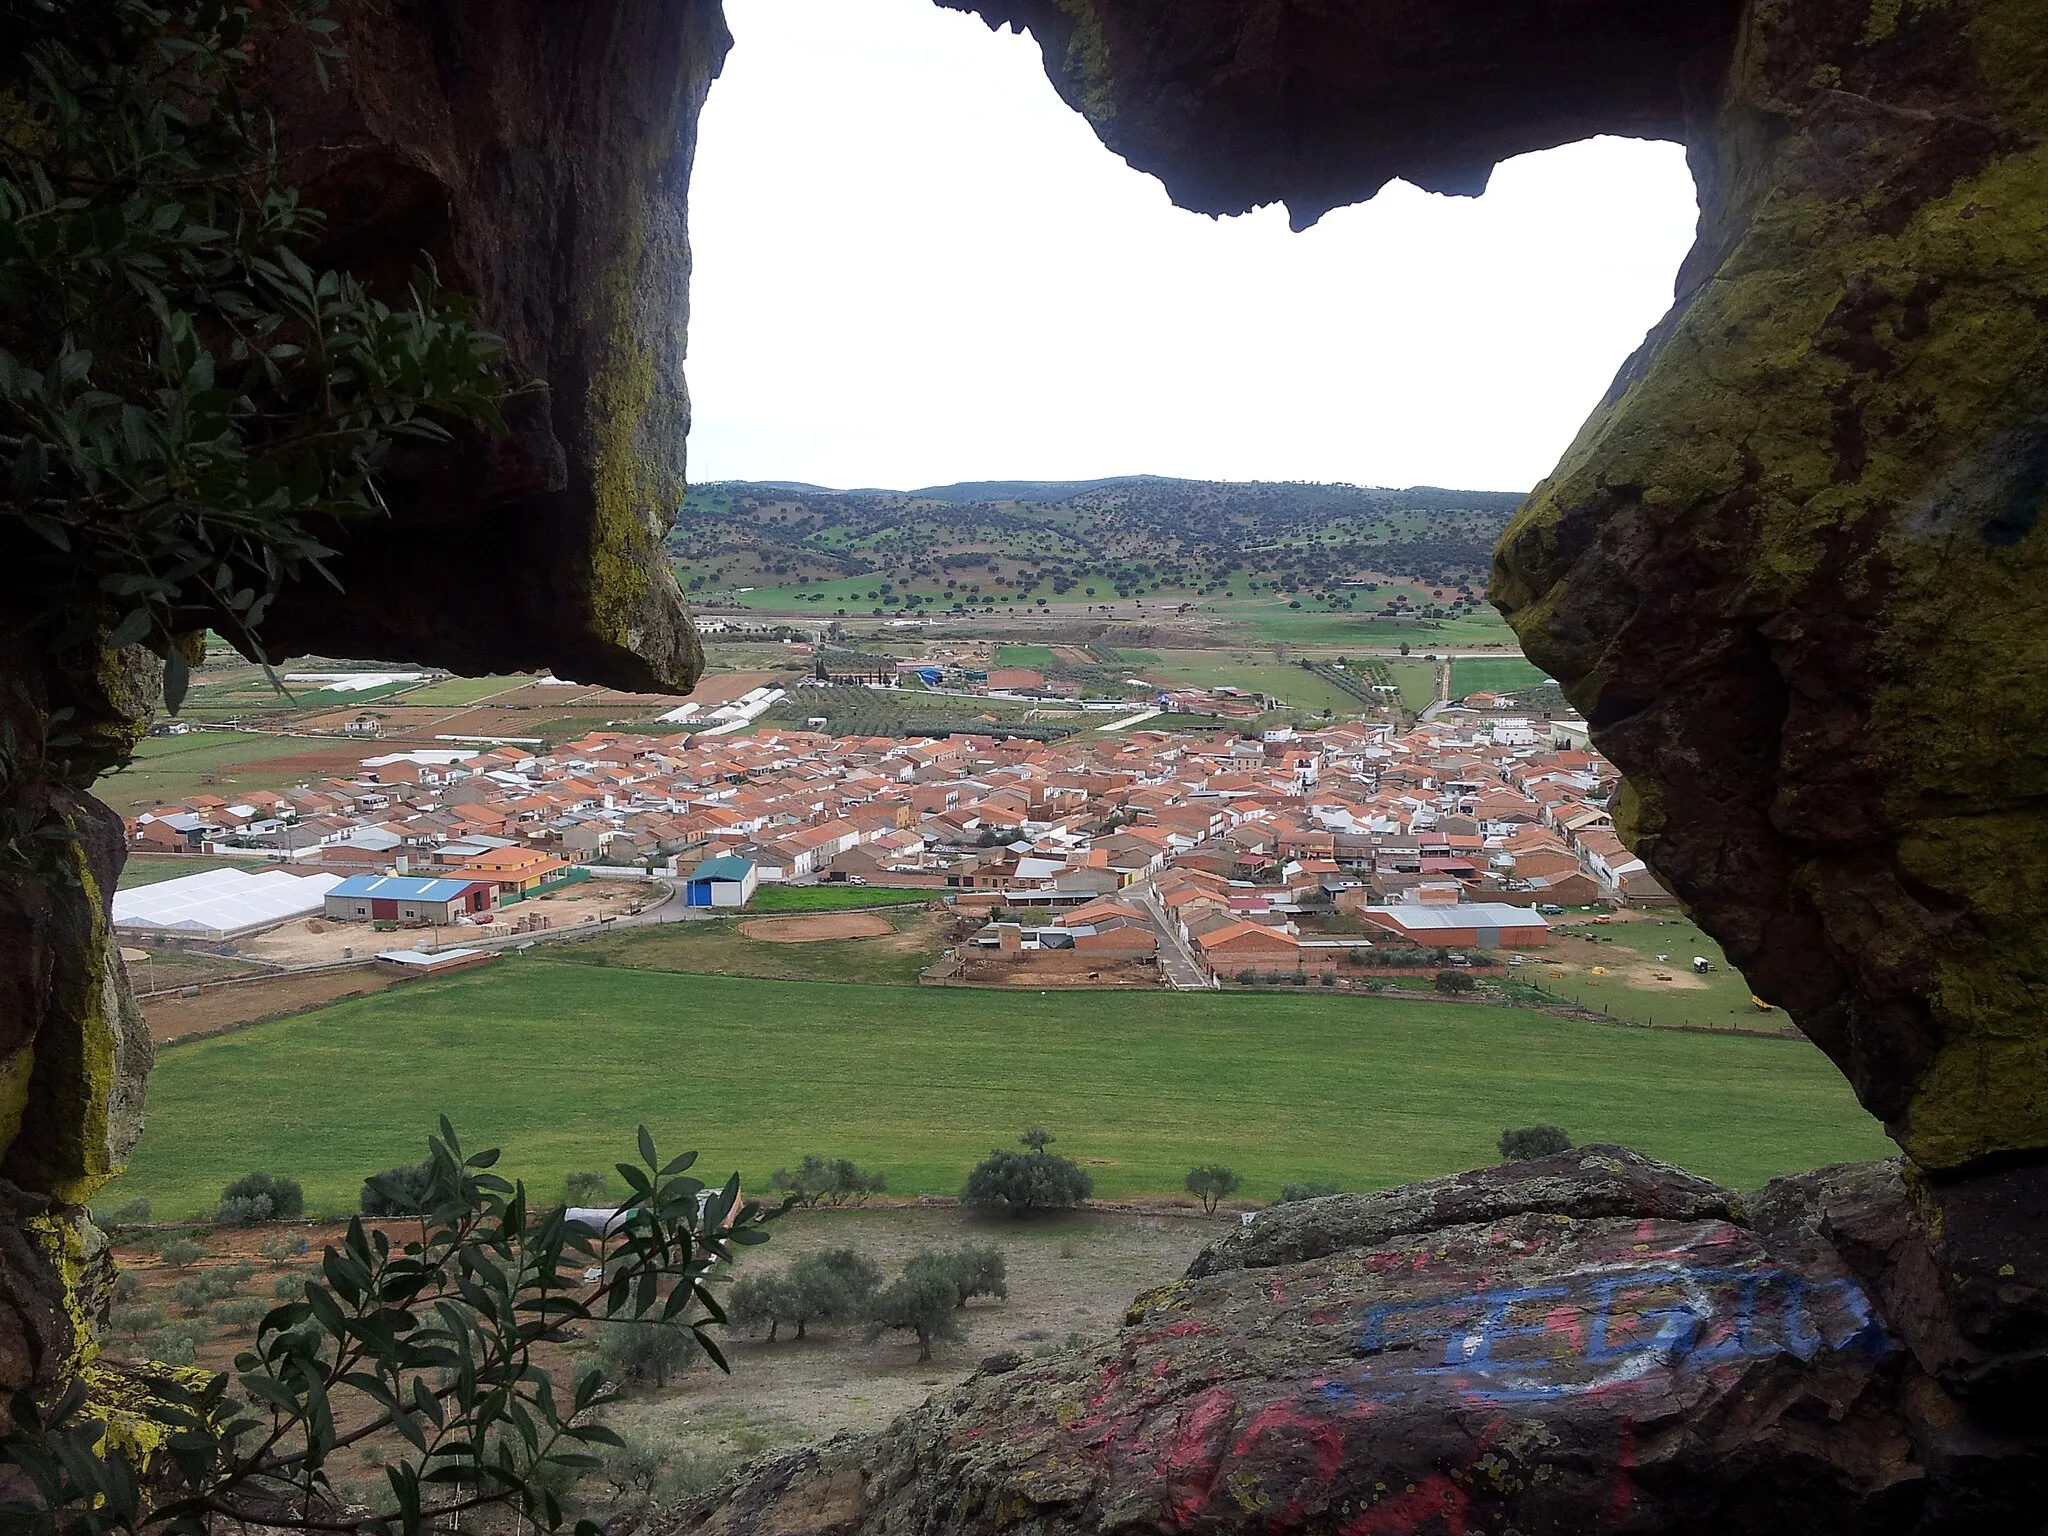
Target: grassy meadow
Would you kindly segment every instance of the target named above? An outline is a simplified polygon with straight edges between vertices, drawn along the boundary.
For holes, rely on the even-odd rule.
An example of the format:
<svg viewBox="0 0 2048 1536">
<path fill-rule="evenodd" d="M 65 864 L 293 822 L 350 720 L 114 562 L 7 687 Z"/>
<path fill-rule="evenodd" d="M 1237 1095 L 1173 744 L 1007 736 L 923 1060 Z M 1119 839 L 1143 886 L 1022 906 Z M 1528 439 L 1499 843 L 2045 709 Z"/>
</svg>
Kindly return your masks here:
<svg viewBox="0 0 2048 1536">
<path fill-rule="evenodd" d="M 508 1169 L 549 1190 L 573 1169 L 609 1167 L 645 1121 L 665 1148 L 697 1147 L 712 1172 L 737 1169 L 757 1188 L 774 1167 L 812 1150 L 883 1168 L 893 1193 L 955 1193 L 973 1161 L 1032 1121 L 1047 1123 L 1108 1198 L 1175 1191 L 1191 1164 L 1220 1160 L 1241 1172 L 1246 1196 L 1270 1197 L 1283 1180 L 1315 1177 L 1365 1189 L 1490 1162 L 1503 1126 L 1555 1120 L 1582 1141 L 1617 1140 L 1739 1186 L 1830 1161 L 1884 1156 L 1891 1149 L 1832 1066 L 1806 1042 L 1631 1029 L 1502 1008 L 1312 996 L 1043 993 L 741 979 L 595 966 L 536 953 L 163 1050 L 150 1084 L 147 1128 L 129 1173 L 101 1198 L 113 1204 L 146 1194 L 163 1218 L 209 1209 L 227 1181 L 257 1167 L 301 1178 L 315 1210 L 351 1208 L 363 1174 L 417 1157 L 437 1114 L 448 1113 L 471 1145 L 502 1145 Z"/>
<path fill-rule="evenodd" d="M 1505 693 L 1535 688 L 1549 680 L 1546 673 L 1520 656 L 1508 657 L 1462 657 L 1453 659 L 1451 689 L 1452 697 L 1461 698 L 1475 692 Z"/>
</svg>

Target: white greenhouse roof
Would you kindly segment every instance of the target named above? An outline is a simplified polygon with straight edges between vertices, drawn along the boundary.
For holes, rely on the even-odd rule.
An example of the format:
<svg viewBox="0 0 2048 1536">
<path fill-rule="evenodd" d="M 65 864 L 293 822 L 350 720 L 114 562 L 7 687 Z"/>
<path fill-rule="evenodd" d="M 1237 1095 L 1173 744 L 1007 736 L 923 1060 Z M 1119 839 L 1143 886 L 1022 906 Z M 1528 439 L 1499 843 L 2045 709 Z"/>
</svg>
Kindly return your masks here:
<svg viewBox="0 0 2048 1536">
<path fill-rule="evenodd" d="M 116 928 L 198 936 L 231 934 L 268 926 L 321 911 L 325 893 L 343 878 L 332 874 L 299 875 L 276 869 L 253 874 L 238 869 L 217 869 L 116 893 L 112 906 Z"/>
</svg>

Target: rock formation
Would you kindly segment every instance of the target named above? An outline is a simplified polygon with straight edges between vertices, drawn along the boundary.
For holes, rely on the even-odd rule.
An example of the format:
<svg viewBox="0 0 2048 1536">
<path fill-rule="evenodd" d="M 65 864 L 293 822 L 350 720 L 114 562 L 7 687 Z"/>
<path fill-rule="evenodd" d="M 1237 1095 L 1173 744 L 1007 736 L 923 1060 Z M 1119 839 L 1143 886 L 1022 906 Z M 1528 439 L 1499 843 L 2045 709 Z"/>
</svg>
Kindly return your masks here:
<svg viewBox="0 0 2048 1536">
<path fill-rule="evenodd" d="M 695 1518 L 698 1529 L 785 1531 L 1202 1526 L 1400 1531 L 1676 1530 L 1967 1531 L 2039 1529 L 2039 1457 L 2025 1440 L 2048 1368 L 2048 788 L 2043 497 L 2048 494 L 2048 7 L 2039 0 L 1349 0 L 940 0 L 1034 31 L 1056 86 L 1119 153 L 1212 213 L 1283 199 L 1300 225 L 1399 176 L 1442 191 L 1476 192 L 1500 157 L 1606 131 L 1682 138 L 1702 194 L 1702 229 L 1676 302 L 1507 537 L 1493 590 L 1535 659 L 1560 679 L 1628 780 L 1622 830 L 1759 987 L 1831 1054 L 1908 1154 L 1903 1165 L 1787 1180 L 1748 1204 L 1618 1153 L 1268 1217 L 1137 1308 L 1121 1340 L 1095 1357 L 1002 1363 L 875 1440 L 784 1457 Z M 681 480 L 684 203 L 695 115 L 727 43 L 714 0 L 429 0 L 403 7 L 348 0 L 338 87 L 322 92 L 302 57 L 261 61 L 291 171 L 334 216 L 327 258 L 394 284 L 424 250 L 544 386 L 516 404 L 511 437 L 409 458 L 394 478 L 392 521 L 350 531 L 339 594 L 307 588 L 278 606 L 276 644 L 481 669 L 546 665 L 588 681 L 686 686 L 698 657 L 658 540 Z M 106 930 L 119 833 L 84 786 L 131 745 L 156 681 L 146 661 L 39 655 L 14 606 L 0 612 L 0 718 L 10 742 L 0 812 L 72 828 L 61 870 L 0 871 L 0 1267 L 0 1389 L 61 1378 L 89 1353 L 79 1292 L 89 1241 L 75 1213 L 131 1141 L 146 1052 Z"/>
<path fill-rule="evenodd" d="M 472 672 L 550 667 L 562 676 L 625 687 L 688 691 L 702 655 L 661 544 L 681 496 L 688 404 L 681 377 L 689 259 L 684 217 L 697 114 L 730 40 L 715 0 L 615 0 L 583 7 L 527 0 L 389 6 L 362 1 L 336 6 L 346 52 L 320 84 L 305 45 L 266 34 L 257 90 L 277 120 L 287 173 L 329 218 L 316 263 L 346 266 L 391 297 L 426 258 L 505 340 L 514 378 L 538 384 L 508 407 L 509 435 L 408 454 L 388 477 L 392 518 L 336 530 L 338 591 L 315 579 L 282 596 L 264 633 L 271 648 L 429 663 Z M 157 699 L 162 667 L 143 650 L 49 655 L 17 598 L 0 605 L 0 813 L 7 826 L 69 828 L 39 866 L 0 867 L 0 1425 L 14 1390 L 62 1379 L 92 1354 L 79 1283 L 94 1240 L 80 1207 L 120 1164 L 138 1133 L 150 1047 L 110 935 L 110 901 L 125 849 L 119 818 L 88 794 L 96 775 L 127 758 Z"/>
<path fill-rule="evenodd" d="M 1188 205 L 1223 213 L 1281 199 L 1301 224 L 1399 174 L 1425 187 L 1476 191 L 1493 159 L 1598 131 L 1682 138 L 1701 194 L 1700 238 L 1679 275 L 1677 300 L 1502 542 L 1492 592 L 1533 659 L 1558 678 L 1627 779 L 1616 826 L 1748 976 L 1834 1059 L 1902 1147 L 1952 1321 L 1970 1347 L 2003 1357 L 1976 1379 L 2034 1377 L 2048 1357 L 2048 751 L 2048 635 L 2037 621 L 2048 595 L 2048 240 L 2048 8 L 2030 0 L 1749 0 L 1740 6 L 1566 2 L 1527 10 L 1406 0 L 941 0 L 1034 31 L 1055 85 L 1113 147 Z"/>
<path fill-rule="evenodd" d="M 1915 1300 L 1937 1291 L 1924 1265 L 1900 1261 L 1920 1240 L 1897 1164 L 1834 1169 L 1775 1182 L 1749 1201 L 1619 1148 L 1593 1148 L 1366 1197 L 1343 1196 L 1273 1209 L 1200 1253 L 1184 1280 L 1138 1296 L 1115 1340 L 1043 1358 L 991 1357 L 973 1379 L 872 1436 L 849 1436 L 762 1460 L 660 1533 L 667 1536 L 859 1536 L 1022 1529 L 1048 1536 L 1117 1530 L 1407 1533 L 1880 1533 L 2036 1530 L 2047 1471 L 2042 1434 L 1989 1432 L 1960 1408 L 1948 1381 L 1953 1341 Z"/>
</svg>

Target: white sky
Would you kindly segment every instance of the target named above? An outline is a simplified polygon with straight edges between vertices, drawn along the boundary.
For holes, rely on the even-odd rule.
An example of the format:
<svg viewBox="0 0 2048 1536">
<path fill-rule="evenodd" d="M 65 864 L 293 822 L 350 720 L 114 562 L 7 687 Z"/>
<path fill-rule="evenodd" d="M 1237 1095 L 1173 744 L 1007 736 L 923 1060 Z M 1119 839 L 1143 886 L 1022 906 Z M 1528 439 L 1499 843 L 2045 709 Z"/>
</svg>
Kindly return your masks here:
<svg viewBox="0 0 2048 1536">
<path fill-rule="evenodd" d="M 921 0 L 726 0 L 736 45 L 704 115 L 692 194 L 691 479 L 775 479 L 902 488 L 982 478 L 1078 478 L 1134 473 L 1525 490 L 1550 469 L 1627 355 L 1666 308 L 1697 218 L 1692 185 L 1677 145 L 1605 138 L 1504 163 L 1484 199 L 1443 199 L 1394 182 L 1371 203 L 1333 211 L 1312 231 L 1291 235 L 1280 207 L 1222 221 L 1174 209 L 1160 184 L 1108 152 L 1044 79 L 1036 44 Z"/>
</svg>

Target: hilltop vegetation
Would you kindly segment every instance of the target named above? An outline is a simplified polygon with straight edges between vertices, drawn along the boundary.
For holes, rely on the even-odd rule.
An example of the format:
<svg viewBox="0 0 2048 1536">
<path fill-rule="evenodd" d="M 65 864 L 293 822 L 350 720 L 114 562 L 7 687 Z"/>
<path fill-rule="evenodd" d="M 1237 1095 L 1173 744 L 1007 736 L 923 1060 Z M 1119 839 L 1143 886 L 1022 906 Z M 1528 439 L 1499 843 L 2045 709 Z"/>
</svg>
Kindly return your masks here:
<svg viewBox="0 0 2048 1536">
<path fill-rule="evenodd" d="M 692 488 L 669 543 L 689 591 L 704 599 L 755 587 L 826 605 L 974 606 L 1042 599 L 1082 602 L 1152 594 L 1212 598 L 1294 593 L 1335 611 L 1369 613 L 1387 609 L 1455 619 L 1481 602 L 1492 550 L 1520 498 L 1512 493 L 1134 478 L 1054 484 L 988 482 L 913 491 L 842 491 L 755 482 L 716 483 Z"/>
</svg>

